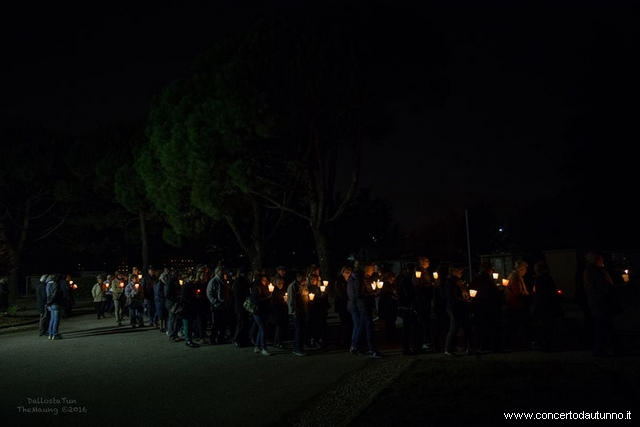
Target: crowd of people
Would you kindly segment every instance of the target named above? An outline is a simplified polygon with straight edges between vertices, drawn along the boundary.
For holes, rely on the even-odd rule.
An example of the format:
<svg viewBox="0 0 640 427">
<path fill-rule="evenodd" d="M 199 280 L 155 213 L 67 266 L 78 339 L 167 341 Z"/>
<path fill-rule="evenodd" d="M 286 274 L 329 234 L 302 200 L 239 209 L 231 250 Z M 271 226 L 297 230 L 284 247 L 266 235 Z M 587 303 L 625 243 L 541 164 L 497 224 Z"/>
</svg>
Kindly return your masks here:
<svg viewBox="0 0 640 427">
<path fill-rule="evenodd" d="M 443 264 L 433 271 L 428 256 L 419 256 L 416 263 L 405 263 L 398 273 L 387 269 L 383 263 L 360 262 L 344 265 L 333 280 L 322 280 L 319 266 L 315 264 L 290 276 L 284 266 L 278 266 L 272 276 L 265 269 L 229 271 L 219 264 L 213 271 L 205 264 L 183 274 L 179 270 L 132 267 L 131 272 L 119 271 L 105 277 L 98 275 L 91 291 L 97 319 L 113 318 L 119 327 L 126 321 L 131 328 L 151 327 L 166 335 L 170 342 L 184 341 L 187 346 L 194 348 L 206 343 L 211 345 L 232 344 L 240 348 L 253 347 L 255 353 L 270 356 L 269 345 L 282 349 L 289 345 L 293 355 L 306 356 L 306 349 L 337 345 L 352 354 L 381 358 L 380 339 L 388 346 L 398 345 L 405 356 L 441 352 L 452 357 L 521 349 L 558 350 L 556 339 L 557 319 L 564 315 L 556 285 L 545 261 L 536 262 L 531 272 L 526 261 L 517 259 L 505 285 L 497 281 L 491 263 L 482 264 L 476 275 L 467 282 L 463 279 L 465 268 L 457 263 Z M 602 253 L 590 252 L 579 284 L 585 295 L 588 318 L 593 324 L 593 350 L 595 355 L 602 356 L 619 351 L 613 324 L 615 309 L 611 303 L 616 288 L 605 270 Z M 60 318 L 69 314 L 74 303 L 70 275 L 42 275 L 36 294 L 36 305 L 40 313 L 39 336 L 47 335 L 50 340 L 61 339 Z M 327 319 L 332 308 L 339 317 L 339 330 L 329 335 Z M 381 334 L 374 334 L 376 321 Z"/>
</svg>

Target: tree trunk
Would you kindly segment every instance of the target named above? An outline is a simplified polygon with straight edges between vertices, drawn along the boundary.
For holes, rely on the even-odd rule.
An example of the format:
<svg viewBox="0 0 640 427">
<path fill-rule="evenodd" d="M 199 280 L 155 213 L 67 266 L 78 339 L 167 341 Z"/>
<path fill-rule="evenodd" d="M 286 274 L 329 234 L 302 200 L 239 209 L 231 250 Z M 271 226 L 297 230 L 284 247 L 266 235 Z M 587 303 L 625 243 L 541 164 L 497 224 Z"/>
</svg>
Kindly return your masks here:
<svg viewBox="0 0 640 427">
<path fill-rule="evenodd" d="M 326 226 L 322 226 L 318 227 L 313 224 L 311 224 L 313 234 L 316 245 L 316 250 L 321 271 L 322 279 L 332 281 L 334 276 L 332 254 L 327 240 Z"/>
<path fill-rule="evenodd" d="M 9 291 L 10 293 L 9 298 L 19 296 L 21 295 L 20 288 L 20 282 L 22 278 L 23 267 L 22 266 L 24 253 L 26 248 L 30 224 L 30 219 L 31 207 L 28 201 L 25 206 L 25 211 L 18 244 L 16 248 L 10 248 L 11 258 L 10 265 L 11 267 L 9 279 Z"/>
<path fill-rule="evenodd" d="M 264 254 L 264 246 L 261 240 L 253 235 L 251 237 L 247 237 L 245 233 L 243 233 L 241 227 L 236 222 L 233 216 L 224 216 L 227 223 L 235 235 L 238 243 L 247 255 L 250 261 L 252 272 L 259 268 L 263 268 Z"/>
<path fill-rule="evenodd" d="M 9 293 L 8 297 L 10 301 L 20 295 L 21 295 L 20 291 L 21 269 L 16 265 L 10 272 L 8 279 Z M 18 259 L 19 257 L 15 255 L 14 259 Z"/>
</svg>

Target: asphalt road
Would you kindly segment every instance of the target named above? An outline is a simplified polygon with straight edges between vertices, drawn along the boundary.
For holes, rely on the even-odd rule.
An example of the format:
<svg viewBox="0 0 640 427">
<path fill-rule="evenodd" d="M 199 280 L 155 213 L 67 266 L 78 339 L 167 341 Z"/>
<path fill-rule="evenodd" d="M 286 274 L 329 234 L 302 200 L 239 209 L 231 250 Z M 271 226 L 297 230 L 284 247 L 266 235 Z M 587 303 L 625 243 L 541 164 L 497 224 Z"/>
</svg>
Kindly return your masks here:
<svg viewBox="0 0 640 427">
<path fill-rule="evenodd" d="M 77 425 L 111 426 L 118 420 L 139 426 L 166 425 L 172 422 L 186 422 L 190 425 L 248 426 L 277 425 L 291 413 L 350 374 L 378 361 L 365 357 L 353 357 L 344 349 L 309 350 L 307 358 L 295 356 L 289 350 L 270 348 L 272 355 L 267 357 L 254 353 L 252 348 L 237 348 L 232 345 L 204 345 L 194 349 L 185 346 L 184 341 L 172 344 L 164 334 L 152 328 L 133 329 L 127 326 L 117 327 L 113 317 L 97 320 L 91 311 L 80 309 L 73 317 L 61 320 L 60 331 L 64 339 L 52 341 L 38 336 L 37 325 L 22 327 L 17 331 L 0 334 L 1 359 L 0 418 L 4 426 L 45 422 L 47 426 L 63 425 L 69 427 Z"/>
<path fill-rule="evenodd" d="M 237 348 L 233 345 L 186 347 L 183 342 L 171 343 L 163 333 L 151 328 L 136 329 L 117 327 L 113 318 L 96 320 L 92 308 L 77 309 L 75 316 L 61 321 L 60 331 L 64 339 L 54 342 L 37 336 L 37 325 L 33 324 L 0 333 L 0 385 L 0 419 L 4 425 L 84 426 L 113 426 L 116 422 L 140 426 L 162 426 L 174 423 L 197 426 L 303 426 L 371 425 L 374 420 L 383 425 L 395 425 L 400 418 L 385 412 L 386 424 L 378 417 L 371 417 L 381 405 L 376 399 L 385 390 L 402 389 L 401 383 L 421 374 L 418 370 L 437 365 L 442 374 L 455 373 L 460 362 L 442 354 L 430 354 L 413 357 L 402 356 L 399 347 L 381 347 L 386 357 L 377 360 L 362 356 L 352 356 L 344 349 L 308 350 L 308 357 L 297 357 L 288 350 L 270 349 L 272 356 L 267 357 L 254 353 L 252 348 Z M 565 304 L 565 317 L 560 323 L 563 351 L 550 354 L 532 351 L 482 356 L 486 364 L 496 363 L 513 364 L 550 362 L 562 372 L 562 367 L 580 363 L 608 371 L 622 372 L 636 384 L 640 384 L 640 297 L 633 295 L 624 314 L 616 318 L 616 327 L 627 350 L 625 357 L 598 360 L 578 344 L 578 330 L 581 322 L 579 310 L 573 303 Z M 415 409 L 403 414 L 404 425 L 420 425 L 420 419 L 411 419 Z M 329 323 L 335 327 L 337 320 L 332 312 Z M 634 396 L 638 393 L 637 386 L 632 386 Z M 426 392 L 413 389 L 412 394 Z"/>
</svg>

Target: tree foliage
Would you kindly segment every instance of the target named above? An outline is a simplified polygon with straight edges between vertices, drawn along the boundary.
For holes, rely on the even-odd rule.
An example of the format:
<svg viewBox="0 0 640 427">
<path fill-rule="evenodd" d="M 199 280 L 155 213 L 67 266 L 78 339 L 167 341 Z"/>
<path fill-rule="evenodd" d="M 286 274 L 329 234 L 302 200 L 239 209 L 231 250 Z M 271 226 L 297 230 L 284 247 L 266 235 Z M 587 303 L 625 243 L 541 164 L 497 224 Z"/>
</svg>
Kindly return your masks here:
<svg viewBox="0 0 640 427">
<path fill-rule="evenodd" d="M 197 57 L 191 75 L 168 86 L 153 104 L 148 123 L 149 144 L 141 154 L 138 163 L 148 196 L 166 215 L 171 228 L 180 235 L 199 232 L 203 220 L 225 221 L 234 232 L 240 245 L 256 264 L 261 264 L 264 257 L 263 249 L 287 213 L 305 219 L 315 236 L 318 258 L 326 274 L 329 267 L 329 225 L 343 214 L 357 191 L 362 143 L 380 133 L 384 124 L 363 64 L 362 40 L 354 35 L 317 26 L 300 27 L 284 21 L 261 21 Z M 338 171 L 339 158 L 351 157 L 350 172 Z M 338 189 L 346 183 L 344 197 L 337 197 Z"/>
</svg>

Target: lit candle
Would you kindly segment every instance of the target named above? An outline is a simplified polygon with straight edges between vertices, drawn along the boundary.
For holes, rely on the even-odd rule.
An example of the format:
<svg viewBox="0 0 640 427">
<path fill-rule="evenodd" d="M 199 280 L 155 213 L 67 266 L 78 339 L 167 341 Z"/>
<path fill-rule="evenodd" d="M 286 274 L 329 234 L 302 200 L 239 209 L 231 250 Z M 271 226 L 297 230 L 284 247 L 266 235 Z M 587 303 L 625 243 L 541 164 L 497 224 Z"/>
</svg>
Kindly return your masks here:
<svg viewBox="0 0 640 427">
<path fill-rule="evenodd" d="M 79 287 L 75 284 L 73 284 L 73 289 L 77 289 Z"/>
<path fill-rule="evenodd" d="M 284 301 L 286 302 L 288 298 L 288 293 L 285 293 L 284 296 Z"/>
<path fill-rule="evenodd" d="M 326 285 L 322 285 L 321 284 L 320 289 L 323 294 L 326 288 Z"/>
<path fill-rule="evenodd" d="M 312 301 L 314 300 L 315 294 L 313 293 L 309 293 L 309 300 Z"/>
<path fill-rule="evenodd" d="M 376 290 L 377 284 L 376 286 L 376 282 L 372 282 L 371 285 L 372 289 L 375 290 Z"/>
<path fill-rule="evenodd" d="M 383 285 L 383 282 L 379 280 L 377 282 L 377 287 L 378 289 L 382 289 Z"/>
<path fill-rule="evenodd" d="M 323 284 L 325 287 L 328 286 L 329 281 L 328 280 L 324 280 L 323 283 Z"/>
<path fill-rule="evenodd" d="M 471 298 L 474 298 L 476 296 L 477 292 L 478 291 L 474 289 L 470 289 L 469 292 Z"/>
<path fill-rule="evenodd" d="M 625 274 L 627 273 L 623 274 L 622 273 L 622 277 L 625 283 L 629 282 L 629 274 Z M 625 271 L 627 271 L 626 269 Z"/>
<path fill-rule="evenodd" d="M 269 292 L 273 292 L 274 290 L 274 285 L 271 283 L 270 282 L 268 286 Z"/>
<path fill-rule="evenodd" d="M 421 271 L 415 271 L 415 277 L 417 278 L 421 278 Z"/>
<path fill-rule="evenodd" d="M 142 274 L 139 274 L 138 277 L 138 279 L 142 279 Z"/>
<path fill-rule="evenodd" d="M 495 273 L 494 271 L 493 275 L 492 275 L 494 280 L 497 280 L 499 277 L 499 273 Z"/>
<path fill-rule="evenodd" d="M 438 279 L 438 274 L 439 273 L 435 272 L 433 274 L 434 279 L 438 280 L 436 279 Z"/>
<path fill-rule="evenodd" d="M 123 282 L 119 282 L 119 287 L 122 288 L 124 287 L 124 283 Z"/>
<path fill-rule="evenodd" d="M 183 283 L 183 280 L 180 279 L 179 282 L 179 283 L 182 287 Z"/>
<path fill-rule="evenodd" d="M 507 279 L 502 279 L 502 286 L 507 287 L 509 283 L 509 280 Z"/>
<path fill-rule="evenodd" d="M 137 284 L 134 285 L 135 289 L 138 289 L 139 285 L 140 284 L 135 283 Z"/>
<path fill-rule="evenodd" d="M 198 294 L 200 294 L 201 290 L 202 289 L 197 289 L 196 292 Z"/>
</svg>

